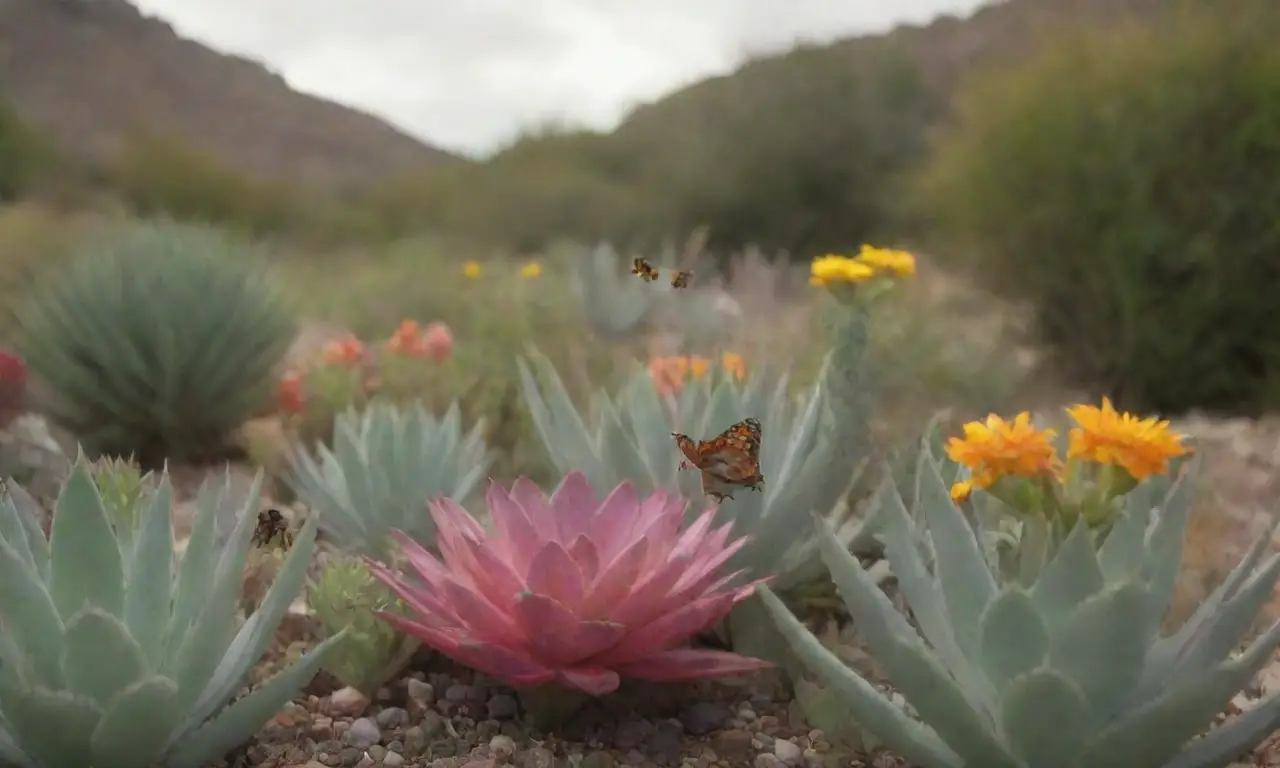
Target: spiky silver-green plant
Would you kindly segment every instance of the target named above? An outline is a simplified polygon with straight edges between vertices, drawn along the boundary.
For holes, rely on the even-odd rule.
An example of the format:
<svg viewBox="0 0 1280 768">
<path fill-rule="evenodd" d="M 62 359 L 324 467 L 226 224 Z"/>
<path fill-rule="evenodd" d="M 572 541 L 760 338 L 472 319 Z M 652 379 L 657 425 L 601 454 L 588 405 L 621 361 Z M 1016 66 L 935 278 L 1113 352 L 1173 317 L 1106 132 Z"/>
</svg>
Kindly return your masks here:
<svg viewBox="0 0 1280 768">
<path fill-rule="evenodd" d="M 816 450 L 824 399 L 822 387 L 813 387 L 801 403 L 791 396 L 785 376 L 771 384 L 765 376 L 752 375 L 743 385 L 729 377 L 706 377 L 689 382 L 668 402 L 659 393 L 652 378 L 642 370 L 629 379 L 615 398 L 602 390 L 594 395 L 591 423 L 579 413 L 549 359 L 534 351 L 528 361 L 519 361 L 524 397 L 546 453 L 559 472 L 581 471 L 602 497 L 623 482 L 631 482 L 643 495 L 662 488 L 695 499 L 704 498 L 699 473 L 677 470 L 682 458 L 670 434 L 675 430 L 706 439 L 748 416 L 757 418 L 762 426 L 760 461 L 765 481 L 761 493 L 744 489 L 719 504 L 720 514 L 751 539 L 727 566 L 732 570 L 743 568 L 756 575 L 776 575 L 775 586 L 784 589 L 813 576 L 814 540 L 804 516 L 816 509 L 842 527 L 848 511 L 836 504 L 853 479 L 848 466 L 842 472 L 818 473 L 829 465 Z M 693 504 L 691 515 L 706 507 Z"/>
<path fill-rule="evenodd" d="M 920 630 L 913 628 L 824 524 L 818 523 L 822 557 L 870 649 L 916 714 L 910 714 L 827 651 L 767 589 L 761 595 L 799 659 L 837 695 L 849 714 L 890 747 L 923 768 L 1222 768 L 1280 726 L 1280 696 L 1274 696 L 1206 733 L 1217 716 L 1271 658 L 1280 640 L 1280 621 L 1238 655 L 1232 653 L 1275 588 L 1280 569 L 1280 554 L 1259 565 L 1276 523 L 1184 625 L 1171 635 L 1161 636 L 1161 622 L 1172 600 L 1193 492 L 1195 471 L 1185 472 L 1156 506 L 1127 503 L 1099 548 L 1082 520 L 1055 551 L 1029 585 L 1004 579 L 984 556 L 981 524 L 967 519 L 952 502 L 933 460 L 923 460 L 920 499 L 924 541 L 894 487 L 882 489 L 887 555 Z"/>
<path fill-rule="evenodd" d="M 317 646 L 292 666 L 232 703 L 251 669 L 263 656 L 287 607 L 302 586 L 315 535 L 314 523 L 307 523 L 258 610 L 237 629 L 236 609 L 246 556 L 257 519 L 259 476 L 243 506 L 210 484 L 201 490 L 192 536 L 179 562 L 175 556 L 172 523 L 172 492 L 166 473 L 138 516 L 133 547 L 122 546 L 86 467 L 78 466 L 61 491 L 48 541 L 15 493 L 0 499 L 0 676 L 0 762 L 27 768 L 201 768 L 249 738 L 314 675 L 330 643 Z M 239 516 L 227 542 L 216 541 L 216 518 L 228 512 Z"/>
<path fill-rule="evenodd" d="M 428 502 L 442 495 L 463 503 L 473 492 L 492 461 L 483 439 L 483 424 L 477 424 L 464 435 L 459 407 L 454 403 L 442 419 L 437 419 L 418 402 L 407 406 L 377 400 L 362 411 L 350 409 L 335 418 L 333 449 L 318 443 L 315 456 L 300 447 L 290 453 L 290 470 L 284 478 L 306 507 L 319 513 L 320 526 L 335 546 L 346 553 L 368 556 L 386 562 L 396 551 L 389 537 L 392 530 L 402 530 L 425 547 L 435 547 L 435 525 L 427 509 Z"/>
<path fill-rule="evenodd" d="M 271 407 L 276 371 L 294 337 L 295 321 L 268 276 L 248 259 L 246 249 L 213 229 L 165 222 L 135 224 L 120 233 L 83 244 L 75 259 L 36 285 L 16 313 L 21 329 L 21 350 L 34 376 L 44 384 L 42 410 L 57 424 L 73 434 L 92 458 L 101 455 L 133 456 L 146 468 L 158 468 L 165 459 L 196 460 L 222 456 L 233 442 L 234 431 L 252 416 Z"/>
<path fill-rule="evenodd" d="M 660 293 L 651 286 L 629 274 L 618 251 L 605 244 L 601 244 L 574 260 L 573 287 L 585 318 L 594 331 L 608 338 L 622 338 L 638 331 L 660 298 Z"/>
</svg>

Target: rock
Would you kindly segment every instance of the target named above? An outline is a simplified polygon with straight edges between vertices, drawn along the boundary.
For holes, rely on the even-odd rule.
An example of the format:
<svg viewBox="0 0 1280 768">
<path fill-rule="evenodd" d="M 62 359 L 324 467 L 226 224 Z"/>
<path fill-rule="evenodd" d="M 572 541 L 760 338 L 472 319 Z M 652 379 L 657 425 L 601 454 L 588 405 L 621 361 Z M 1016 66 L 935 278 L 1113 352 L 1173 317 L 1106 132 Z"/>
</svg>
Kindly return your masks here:
<svg viewBox="0 0 1280 768">
<path fill-rule="evenodd" d="M 409 678 L 407 682 L 406 693 L 411 702 L 417 702 L 425 705 L 428 709 L 435 700 L 435 693 L 432 685 L 416 678 Z"/>
<path fill-rule="evenodd" d="M 421 723 L 420 729 L 424 734 L 427 741 L 431 741 L 439 737 L 445 730 L 445 720 L 441 715 L 433 711 L 426 713 Z"/>
<path fill-rule="evenodd" d="M 310 728 L 310 734 L 312 738 L 318 742 L 323 741 L 328 741 L 334 737 L 334 728 L 332 718 L 321 716 L 317 716 L 311 721 Z"/>
<path fill-rule="evenodd" d="M 375 762 L 382 762 L 387 752 L 386 748 L 382 747 L 381 745 L 376 744 L 368 748 L 367 753 Z"/>
<path fill-rule="evenodd" d="M 780 739 L 774 742 L 774 754 L 784 764 L 788 766 L 799 766 L 804 764 L 804 750 L 798 745 L 794 743 L 783 739 Z"/>
<path fill-rule="evenodd" d="M 705 735 L 721 727 L 730 716 L 729 710 L 721 704 L 709 702 L 696 702 L 683 711 L 680 718 L 685 730 L 694 735 Z"/>
<path fill-rule="evenodd" d="M 401 755 L 394 752 L 388 752 L 383 758 L 382 765 L 388 768 L 400 768 L 405 763 L 405 758 Z"/>
<path fill-rule="evenodd" d="M 581 763 L 581 768 L 613 768 L 617 765 L 615 758 L 607 752 L 601 751 L 593 751 L 585 755 Z"/>
<path fill-rule="evenodd" d="M 354 768 L 374 768 L 376 762 L 368 752 L 365 752 L 357 762 Z"/>
<path fill-rule="evenodd" d="M 515 764 L 520 768 L 554 768 L 555 764 L 555 756 L 551 751 L 543 747 L 536 747 L 531 749 L 521 750 L 516 757 Z"/>
<path fill-rule="evenodd" d="M 448 687 L 445 692 L 445 700 L 454 703 L 462 703 L 468 700 L 469 690 L 468 686 L 457 684 L 453 684 Z"/>
<path fill-rule="evenodd" d="M 420 756 L 425 753 L 430 740 L 426 735 L 423 728 L 418 726 L 415 726 L 408 729 L 405 733 L 403 743 L 403 752 L 406 757 L 413 758 Z"/>
<path fill-rule="evenodd" d="M 494 757 L 500 759 L 504 759 L 512 757 L 515 753 L 516 747 L 514 740 L 508 736 L 502 735 L 497 735 L 490 740 L 489 747 L 490 754 Z"/>
<path fill-rule="evenodd" d="M 397 707 L 389 707 L 378 712 L 375 719 L 379 727 L 386 729 L 394 729 L 407 724 L 409 717 L 408 713 L 405 709 Z"/>
<path fill-rule="evenodd" d="M 768 753 L 758 754 L 753 763 L 753 768 L 783 768 L 784 764 L 776 755 Z"/>
<path fill-rule="evenodd" d="M 73 464 L 53 435 L 47 422 L 43 416 L 31 413 L 18 416 L 0 431 L 0 477 L 11 477 L 27 491 L 38 505 L 42 530 L 49 531 L 49 512 Z"/>
<path fill-rule="evenodd" d="M 613 741 L 616 748 L 620 750 L 628 751 L 640 745 L 652 729 L 652 724 L 646 720 L 624 720 L 617 725 Z"/>
<path fill-rule="evenodd" d="M 508 720 L 515 717 L 518 710 L 517 701 L 515 697 L 508 694 L 499 694 L 490 698 L 487 705 L 487 710 L 490 718 L 497 720 Z"/>
<path fill-rule="evenodd" d="M 358 749 L 364 750 L 380 742 L 382 733 L 373 719 L 363 717 L 353 721 L 343 737 L 344 743 Z"/>
<path fill-rule="evenodd" d="M 351 717 L 357 716 L 364 712 L 370 702 L 369 698 L 353 687 L 348 686 L 337 691 L 330 695 L 329 700 L 330 711 L 335 715 Z"/>
<path fill-rule="evenodd" d="M 738 728 L 717 733 L 711 739 L 711 746 L 721 758 L 735 764 L 739 764 L 747 759 L 754 750 L 752 733 Z"/>
</svg>

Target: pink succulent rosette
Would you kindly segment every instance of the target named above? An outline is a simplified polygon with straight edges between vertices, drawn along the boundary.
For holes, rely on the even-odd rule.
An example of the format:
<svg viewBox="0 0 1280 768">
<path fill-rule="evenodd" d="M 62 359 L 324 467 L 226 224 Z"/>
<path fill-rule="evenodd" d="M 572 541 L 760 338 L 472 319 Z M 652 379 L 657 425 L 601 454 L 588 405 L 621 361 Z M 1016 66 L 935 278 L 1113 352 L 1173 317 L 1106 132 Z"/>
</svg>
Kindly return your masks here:
<svg viewBox="0 0 1280 768">
<path fill-rule="evenodd" d="M 408 581 L 379 563 L 370 563 L 374 571 L 411 609 L 409 617 L 382 613 L 380 618 L 459 662 L 520 688 L 553 682 L 597 696 L 617 689 L 623 676 L 661 681 L 715 678 L 769 667 L 768 662 L 727 652 L 681 647 L 691 636 L 722 618 L 735 604 L 751 595 L 757 583 L 735 584 L 736 573 L 720 574 L 723 565 L 747 540 L 731 540 L 731 523 L 713 529 L 714 507 L 681 532 L 687 500 L 659 491 L 641 500 L 631 483 L 623 483 L 601 503 L 582 473 L 570 473 L 549 499 L 534 483 L 521 477 L 509 491 L 492 483 L 486 494 L 494 532 L 488 533 L 461 507 L 447 498 L 432 504 L 440 559 L 397 531 L 406 561 L 421 578 L 421 585 Z"/>
</svg>

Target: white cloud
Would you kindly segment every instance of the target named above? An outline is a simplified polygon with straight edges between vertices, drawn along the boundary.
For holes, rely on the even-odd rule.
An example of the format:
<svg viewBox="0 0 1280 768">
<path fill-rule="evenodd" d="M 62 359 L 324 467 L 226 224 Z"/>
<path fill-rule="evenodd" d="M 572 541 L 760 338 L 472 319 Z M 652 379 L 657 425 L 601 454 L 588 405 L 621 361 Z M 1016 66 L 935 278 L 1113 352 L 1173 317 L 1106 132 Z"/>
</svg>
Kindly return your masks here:
<svg viewBox="0 0 1280 768">
<path fill-rule="evenodd" d="M 167 19 L 183 34 L 213 47 L 261 60 L 299 89 L 347 103 L 378 114 L 432 143 L 473 153 L 490 149 L 523 127 L 553 118 L 603 129 L 611 128 L 629 107 L 697 79 L 731 69 L 749 52 L 785 49 L 800 39 L 822 41 L 887 28 L 897 23 L 925 21 L 941 13 L 969 13 L 981 0 L 584 0 L 467 0 L 458 3 L 410 0 L 132 0 L 144 11 Z"/>
</svg>

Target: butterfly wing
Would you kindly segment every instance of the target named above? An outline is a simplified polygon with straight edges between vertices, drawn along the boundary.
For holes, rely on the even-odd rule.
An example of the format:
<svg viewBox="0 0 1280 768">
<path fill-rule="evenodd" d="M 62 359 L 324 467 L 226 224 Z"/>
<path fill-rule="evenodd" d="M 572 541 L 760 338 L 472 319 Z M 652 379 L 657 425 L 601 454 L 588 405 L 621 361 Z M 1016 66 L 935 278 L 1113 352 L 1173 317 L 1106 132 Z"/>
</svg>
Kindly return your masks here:
<svg viewBox="0 0 1280 768">
<path fill-rule="evenodd" d="M 703 458 L 700 450 L 702 443 L 694 440 L 682 433 L 671 433 L 678 447 L 689 463 L 696 467 L 702 463 Z"/>
</svg>

